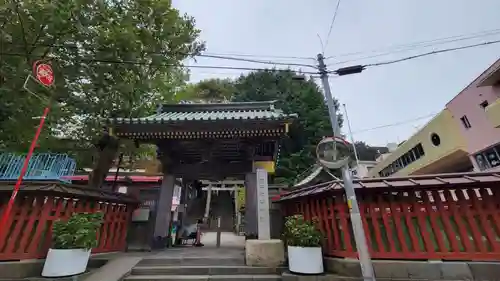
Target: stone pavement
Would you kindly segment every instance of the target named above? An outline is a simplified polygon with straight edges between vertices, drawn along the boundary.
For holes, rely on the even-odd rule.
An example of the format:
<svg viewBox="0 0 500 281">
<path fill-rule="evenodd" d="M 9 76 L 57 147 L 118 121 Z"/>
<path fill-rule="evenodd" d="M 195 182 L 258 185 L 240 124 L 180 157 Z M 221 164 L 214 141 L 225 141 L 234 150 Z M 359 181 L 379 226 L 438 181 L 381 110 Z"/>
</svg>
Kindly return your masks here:
<svg viewBox="0 0 500 281">
<path fill-rule="evenodd" d="M 133 268 L 143 260 L 147 259 L 150 261 L 158 260 L 158 262 L 167 259 L 177 260 L 198 258 L 201 259 L 210 259 L 215 258 L 228 261 L 233 260 L 244 261 L 244 255 L 245 237 L 236 235 L 229 232 L 221 233 L 221 248 L 216 248 L 216 232 L 203 233 L 202 242 L 206 245 L 203 247 L 196 247 L 188 246 L 169 248 L 160 251 L 131 253 L 122 253 L 118 254 L 105 265 L 83 280 L 85 281 L 118 281 L 131 272 Z"/>
<path fill-rule="evenodd" d="M 132 268 L 140 262 L 143 258 L 143 256 L 123 256 L 115 259 L 111 260 L 106 264 L 84 279 L 84 281 L 116 281 L 121 280 L 124 276 L 130 272 Z"/>
<path fill-rule="evenodd" d="M 228 248 L 239 248 L 244 249 L 245 245 L 245 236 L 239 236 L 231 232 L 222 232 L 221 235 L 221 247 Z M 208 232 L 203 234 L 201 238 L 202 242 L 206 246 L 211 247 L 211 246 L 215 247 L 216 245 L 216 241 L 217 233 L 215 232 Z"/>
</svg>

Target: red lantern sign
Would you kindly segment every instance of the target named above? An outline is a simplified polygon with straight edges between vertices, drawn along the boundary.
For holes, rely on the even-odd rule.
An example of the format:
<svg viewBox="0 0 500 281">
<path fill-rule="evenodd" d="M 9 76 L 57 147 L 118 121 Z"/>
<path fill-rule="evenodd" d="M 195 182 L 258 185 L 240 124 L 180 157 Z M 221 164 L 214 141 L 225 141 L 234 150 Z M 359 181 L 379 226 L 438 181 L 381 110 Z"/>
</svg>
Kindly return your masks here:
<svg viewBox="0 0 500 281">
<path fill-rule="evenodd" d="M 49 64 L 42 63 L 38 63 L 36 62 L 34 66 L 36 79 L 43 85 L 47 87 L 51 86 L 54 82 L 54 74 L 52 68 Z"/>
</svg>

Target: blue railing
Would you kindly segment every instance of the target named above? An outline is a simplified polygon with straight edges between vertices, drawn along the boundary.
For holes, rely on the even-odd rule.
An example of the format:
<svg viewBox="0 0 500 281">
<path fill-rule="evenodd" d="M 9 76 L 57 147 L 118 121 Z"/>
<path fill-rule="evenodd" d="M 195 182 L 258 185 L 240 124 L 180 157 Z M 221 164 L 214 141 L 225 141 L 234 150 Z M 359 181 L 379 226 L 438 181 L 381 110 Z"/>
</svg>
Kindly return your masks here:
<svg viewBox="0 0 500 281">
<path fill-rule="evenodd" d="M 27 172 L 24 178 L 26 180 L 61 180 L 61 177 L 74 175 L 74 173 L 76 166 L 76 161 L 65 154 L 45 153 L 38 154 L 34 154 L 30 160 Z M 26 155 L 22 154 L 4 153 L 0 153 L 0 180 L 15 180 L 19 177 Z"/>
</svg>

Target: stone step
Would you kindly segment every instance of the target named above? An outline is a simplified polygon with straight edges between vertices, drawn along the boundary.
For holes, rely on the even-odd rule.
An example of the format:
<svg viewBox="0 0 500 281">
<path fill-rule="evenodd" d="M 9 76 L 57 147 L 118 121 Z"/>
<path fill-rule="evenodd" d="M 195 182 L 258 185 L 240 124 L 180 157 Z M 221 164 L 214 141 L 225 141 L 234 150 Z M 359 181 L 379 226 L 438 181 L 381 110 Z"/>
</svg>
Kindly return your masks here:
<svg viewBox="0 0 500 281">
<path fill-rule="evenodd" d="M 234 257 L 208 257 L 175 257 L 169 258 L 165 257 L 157 258 L 153 258 L 145 258 L 138 263 L 138 266 L 159 266 L 178 265 L 201 266 L 205 265 L 207 266 L 230 265 L 245 265 L 244 258 Z"/>
<path fill-rule="evenodd" d="M 175 265 L 169 266 L 137 266 L 131 270 L 131 275 L 236 275 L 240 274 L 247 275 L 264 275 L 281 274 L 286 268 L 257 267 L 241 266 L 238 265 L 234 266 L 218 265 L 220 266 L 197 266 L 185 265 L 181 266 Z"/>
<path fill-rule="evenodd" d="M 252 281 L 256 280 L 261 281 L 282 281 L 281 275 L 136 275 L 132 275 L 122 279 L 125 281 L 134 281 L 132 280 L 141 281 L 174 281 L 178 280 L 187 281 L 229 281 L 233 280 L 240 281 Z"/>
</svg>

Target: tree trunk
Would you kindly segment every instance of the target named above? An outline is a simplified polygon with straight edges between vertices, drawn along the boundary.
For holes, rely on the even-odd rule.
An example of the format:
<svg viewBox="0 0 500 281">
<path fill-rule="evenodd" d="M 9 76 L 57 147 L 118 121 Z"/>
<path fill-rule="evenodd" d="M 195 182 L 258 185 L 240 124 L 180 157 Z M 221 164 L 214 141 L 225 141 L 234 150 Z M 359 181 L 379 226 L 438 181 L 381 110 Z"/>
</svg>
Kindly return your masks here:
<svg viewBox="0 0 500 281">
<path fill-rule="evenodd" d="M 88 186 L 94 188 L 101 188 L 110 169 L 112 165 L 114 160 L 116 159 L 119 145 L 119 141 L 117 137 L 110 136 L 106 134 L 101 139 L 98 146 L 99 152 L 97 162 L 94 168 L 89 177 Z"/>
</svg>

